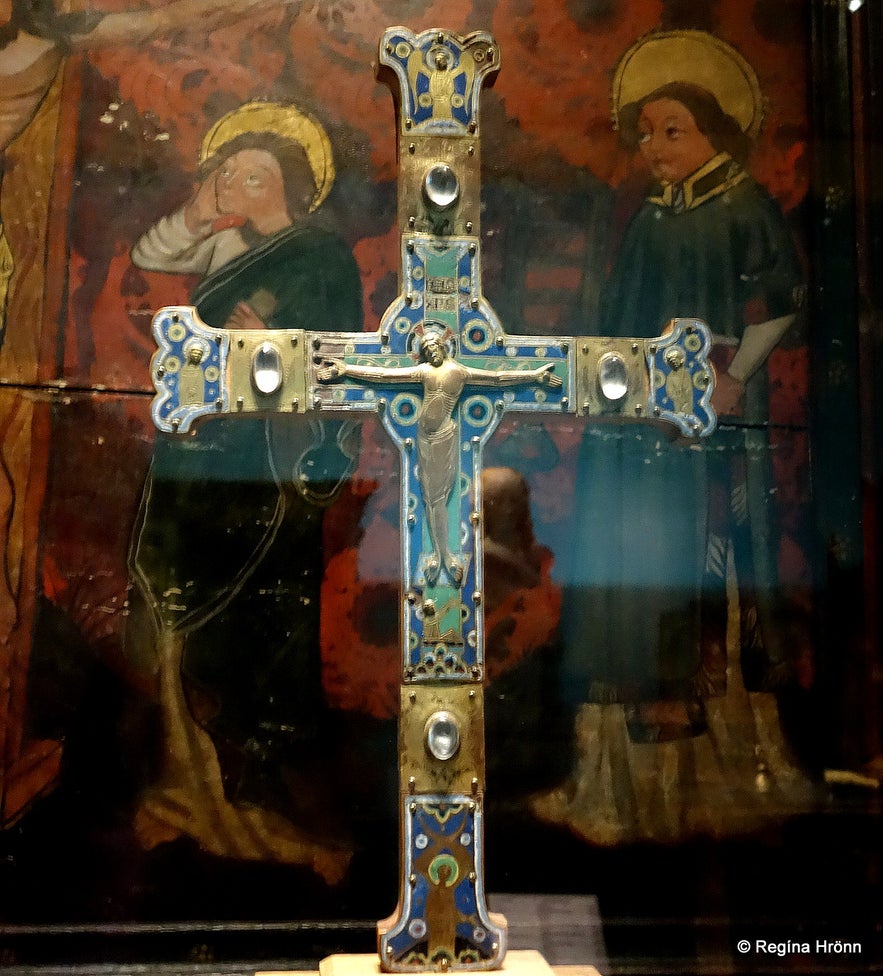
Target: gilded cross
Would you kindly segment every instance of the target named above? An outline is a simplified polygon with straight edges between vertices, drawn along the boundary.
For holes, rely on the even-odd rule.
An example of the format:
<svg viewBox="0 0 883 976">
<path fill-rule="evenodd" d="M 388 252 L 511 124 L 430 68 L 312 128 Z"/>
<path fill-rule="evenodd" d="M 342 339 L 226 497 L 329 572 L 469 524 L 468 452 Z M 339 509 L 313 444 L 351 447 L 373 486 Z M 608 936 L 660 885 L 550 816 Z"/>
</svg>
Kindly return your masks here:
<svg viewBox="0 0 883 976">
<path fill-rule="evenodd" d="M 586 337 L 556 338 L 508 335 L 481 291 L 479 95 L 483 84 L 499 70 L 499 51 L 492 35 L 479 31 L 462 37 L 438 28 L 417 34 L 397 26 L 386 30 L 380 42 L 380 64 L 397 88 L 400 177 L 397 203 L 401 254 L 400 291 L 374 333 L 215 330 L 202 325 L 192 307 L 170 307 L 157 312 L 153 328 L 159 347 L 153 361 L 155 423 L 162 431 L 186 433 L 199 418 L 235 413 L 379 414 L 401 457 L 401 544 L 402 548 L 400 766 L 401 883 L 397 912 L 378 926 L 380 962 L 386 972 L 499 969 L 506 951 L 506 920 L 487 909 L 483 870 L 484 753 L 483 700 L 484 661 L 481 452 L 505 412 L 571 413 L 600 420 L 640 419 L 670 424 L 684 437 L 701 437 L 714 430 L 709 329 L 697 320 L 674 319 L 665 334 L 654 340 Z"/>
</svg>

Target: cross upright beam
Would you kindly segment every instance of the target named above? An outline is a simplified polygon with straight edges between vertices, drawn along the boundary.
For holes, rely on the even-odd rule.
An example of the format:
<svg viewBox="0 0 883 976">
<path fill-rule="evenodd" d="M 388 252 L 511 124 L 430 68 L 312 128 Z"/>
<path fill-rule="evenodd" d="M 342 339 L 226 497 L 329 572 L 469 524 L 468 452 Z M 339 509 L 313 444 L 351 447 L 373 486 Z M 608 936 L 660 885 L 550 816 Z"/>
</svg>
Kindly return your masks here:
<svg viewBox="0 0 883 976">
<path fill-rule="evenodd" d="M 483 863 L 485 778 L 483 701 L 484 657 L 481 452 L 505 412 L 570 413 L 602 420 L 640 419 L 670 424 L 684 437 L 706 436 L 714 429 L 709 329 L 697 320 L 675 320 L 657 340 L 508 336 L 481 290 L 479 91 L 501 65 L 493 36 L 479 31 L 462 37 L 440 28 L 415 34 L 403 26 L 386 29 L 380 42 L 380 66 L 391 79 L 398 109 L 400 290 L 375 332 L 351 334 L 278 329 L 271 333 L 207 328 L 189 306 L 158 311 L 153 326 L 159 347 L 151 366 L 156 389 L 153 418 L 163 431 L 186 433 L 199 418 L 220 414 L 316 411 L 331 414 L 378 413 L 401 457 L 401 530 L 400 893 L 397 911 L 378 926 L 380 962 L 386 972 L 499 969 L 506 951 L 506 921 L 486 908 Z"/>
</svg>

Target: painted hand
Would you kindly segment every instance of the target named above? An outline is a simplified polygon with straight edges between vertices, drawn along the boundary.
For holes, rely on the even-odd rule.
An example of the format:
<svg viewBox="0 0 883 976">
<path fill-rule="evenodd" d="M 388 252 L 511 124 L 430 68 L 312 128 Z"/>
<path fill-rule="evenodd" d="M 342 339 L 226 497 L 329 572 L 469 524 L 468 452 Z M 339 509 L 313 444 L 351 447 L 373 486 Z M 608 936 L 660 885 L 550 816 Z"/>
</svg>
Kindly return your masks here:
<svg viewBox="0 0 883 976">
<path fill-rule="evenodd" d="M 263 329 L 266 327 L 263 321 L 246 302 L 239 302 L 234 308 L 229 317 L 226 323 L 226 327 L 237 329 Z"/>
<path fill-rule="evenodd" d="M 735 379 L 727 372 L 722 372 L 717 375 L 715 387 L 711 399 L 711 404 L 716 413 L 720 416 L 739 416 L 743 413 L 745 387 L 743 383 Z"/>
</svg>

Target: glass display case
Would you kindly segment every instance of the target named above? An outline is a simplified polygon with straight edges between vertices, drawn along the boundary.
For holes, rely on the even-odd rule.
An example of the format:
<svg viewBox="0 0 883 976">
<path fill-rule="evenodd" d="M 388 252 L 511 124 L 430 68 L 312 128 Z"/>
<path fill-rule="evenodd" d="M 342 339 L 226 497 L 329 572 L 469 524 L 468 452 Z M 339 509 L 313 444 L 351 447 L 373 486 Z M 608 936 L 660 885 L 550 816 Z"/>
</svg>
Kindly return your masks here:
<svg viewBox="0 0 883 976">
<path fill-rule="evenodd" d="M 876 503 L 881 471 L 881 8 L 872 0 L 317 0 L 71 1 L 63 6 L 13 2 L 1 17 L 0 352 L 0 741 L 0 968 L 16 972 L 246 972 L 313 967 L 330 952 L 370 952 L 399 891 L 400 627 L 444 671 L 472 661 L 459 619 L 481 603 L 485 729 L 484 882 L 490 908 L 509 913 L 511 945 L 542 948 L 551 963 L 595 965 L 602 973 L 869 971 L 883 962 L 880 929 L 880 528 Z M 508 356 L 531 346 L 531 368 L 564 377 L 572 351 L 574 389 L 510 394 L 554 411 L 503 410 L 475 468 L 454 461 L 439 509 L 426 500 L 428 559 L 416 608 L 399 538 L 420 515 L 408 477 L 429 497 L 442 449 L 414 433 L 416 466 L 403 466 L 389 426 L 416 423 L 425 394 L 404 384 L 388 410 L 372 393 L 355 412 L 301 412 L 302 399 L 343 403 L 334 334 L 384 335 L 385 311 L 414 292 L 426 311 L 388 320 L 421 327 L 419 342 L 384 360 L 386 373 L 432 359 L 426 324 L 438 348 L 490 359 L 495 329 Z M 455 124 L 490 57 L 497 76 L 482 92 L 465 198 L 441 161 L 421 185 L 421 111 Z M 162 306 L 194 307 L 210 329 L 229 330 L 254 365 L 254 384 L 222 404 L 220 342 L 167 331 L 159 354 L 151 321 Z M 651 348 L 673 319 L 707 322 L 715 380 L 691 368 L 689 341 L 651 361 L 640 397 L 605 350 Z M 271 413 L 260 404 L 294 379 L 264 337 L 290 328 L 323 334 L 312 382 Z M 413 235 L 462 234 L 482 263 L 445 274 L 406 235 Z M 456 509 L 480 534 L 485 555 L 481 588 L 459 535 L 432 522 Z M 496 409 L 481 390 L 467 390 L 461 408 L 479 436 Z M 378 49 L 385 28 L 442 31 L 426 57 L 403 36 Z M 483 311 L 457 339 L 442 329 L 457 303 Z M 490 37 L 461 63 L 442 32 Z M 377 67 L 394 61 L 415 95 L 406 106 Z M 667 422 L 698 404 L 712 421 L 701 431 Z M 456 750 L 448 717 L 432 732 L 432 748 Z"/>
</svg>

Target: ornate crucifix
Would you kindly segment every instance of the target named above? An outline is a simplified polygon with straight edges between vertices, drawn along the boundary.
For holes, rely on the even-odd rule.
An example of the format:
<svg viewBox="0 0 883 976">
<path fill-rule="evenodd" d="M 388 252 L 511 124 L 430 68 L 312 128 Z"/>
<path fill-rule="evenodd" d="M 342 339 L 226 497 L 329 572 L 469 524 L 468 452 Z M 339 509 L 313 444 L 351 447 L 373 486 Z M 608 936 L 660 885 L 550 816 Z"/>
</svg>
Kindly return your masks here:
<svg viewBox="0 0 883 976">
<path fill-rule="evenodd" d="M 215 330 L 202 325 L 192 307 L 165 307 L 153 320 L 159 348 L 151 365 L 157 392 L 152 415 L 161 431 L 185 433 L 199 417 L 241 413 L 378 413 L 401 456 L 401 666 L 400 759 L 401 889 L 396 914 L 379 925 L 380 961 L 387 972 L 499 969 L 506 951 L 506 920 L 487 911 L 483 873 L 484 748 L 483 719 L 484 656 L 481 474 L 482 451 L 504 412 L 569 413 L 600 419 L 643 419 L 668 423 L 686 438 L 708 435 L 714 428 L 709 330 L 698 320 L 674 320 L 665 334 L 654 340 L 577 337 L 556 339 L 508 335 L 481 292 L 479 96 L 483 83 L 499 69 L 499 51 L 492 36 L 481 31 L 462 37 L 437 28 L 417 34 L 399 27 L 387 29 L 380 42 L 380 62 L 397 80 L 400 179 L 397 205 L 401 244 L 400 292 L 374 333 Z"/>
</svg>

